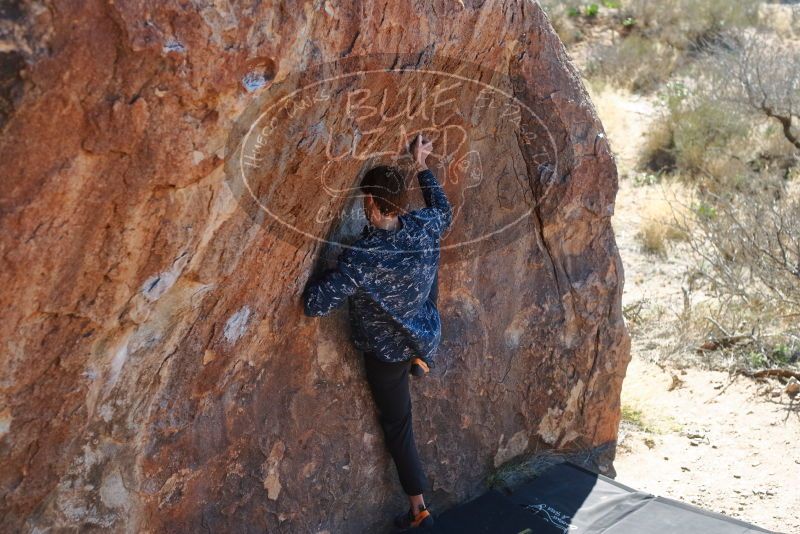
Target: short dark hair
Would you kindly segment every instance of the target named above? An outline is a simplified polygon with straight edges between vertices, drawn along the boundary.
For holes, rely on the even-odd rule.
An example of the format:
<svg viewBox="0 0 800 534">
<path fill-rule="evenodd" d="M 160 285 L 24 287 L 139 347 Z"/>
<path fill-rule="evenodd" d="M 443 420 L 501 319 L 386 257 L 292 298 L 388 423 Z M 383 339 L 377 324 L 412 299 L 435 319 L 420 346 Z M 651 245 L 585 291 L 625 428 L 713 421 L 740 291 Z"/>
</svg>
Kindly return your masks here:
<svg viewBox="0 0 800 534">
<path fill-rule="evenodd" d="M 374 198 L 381 213 L 385 215 L 397 214 L 406 208 L 407 200 L 407 189 L 403 174 L 397 167 L 381 165 L 369 170 L 364 176 L 361 182 L 360 188 L 363 194 L 369 194 Z"/>
</svg>

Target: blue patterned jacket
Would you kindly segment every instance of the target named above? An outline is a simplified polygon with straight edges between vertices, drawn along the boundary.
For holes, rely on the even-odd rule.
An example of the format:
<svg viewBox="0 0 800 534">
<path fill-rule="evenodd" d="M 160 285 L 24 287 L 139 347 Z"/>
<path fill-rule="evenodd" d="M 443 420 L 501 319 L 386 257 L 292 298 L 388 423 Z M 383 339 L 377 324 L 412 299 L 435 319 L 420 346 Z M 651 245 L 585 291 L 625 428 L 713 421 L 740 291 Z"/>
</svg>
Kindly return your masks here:
<svg viewBox="0 0 800 534">
<path fill-rule="evenodd" d="M 399 215 L 400 227 L 396 230 L 384 230 L 367 224 L 360 237 L 341 254 L 336 268 L 327 270 L 319 280 L 309 282 L 303 293 L 305 316 L 324 316 L 348 299 L 352 341 L 358 350 L 373 353 L 377 359 L 388 362 L 404 361 L 419 355 L 432 365 L 441 337 L 441 326 L 435 295 L 437 289 L 435 285 L 440 257 L 440 238 L 452 221 L 453 209 L 432 171 L 425 169 L 416 174 L 427 207 Z"/>
</svg>

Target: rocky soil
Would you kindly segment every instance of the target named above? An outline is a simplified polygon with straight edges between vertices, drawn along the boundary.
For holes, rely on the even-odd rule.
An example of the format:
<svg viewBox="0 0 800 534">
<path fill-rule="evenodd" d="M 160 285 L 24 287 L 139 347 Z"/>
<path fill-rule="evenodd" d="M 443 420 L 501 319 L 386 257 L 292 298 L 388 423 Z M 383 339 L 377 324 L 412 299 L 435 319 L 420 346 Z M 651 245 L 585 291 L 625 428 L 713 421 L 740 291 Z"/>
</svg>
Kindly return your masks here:
<svg viewBox="0 0 800 534">
<path fill-rule="evenodd" d="M 800 532 L 800 493 L 796 487 L 800 470 L 800 406 L 783 393 L 783 387 L 775 380 L 760 381 L 682 364 L 680 355 L 670 354 L 672 365 L 663 363 L 665 351 L 673 350 L 677 329 L 675 318 L 682 310 L 684 274 L 690 263 L 684 244 L 674 241 L 665 259 L 643 252 L 636 233 L 654 211 L 661 214 L 667 199 L 681 198 L 685 192 L 680 186 L 665 184 L 636 184 L 635 159 L 654 110 L 651 100 L 611 88 L 593 96 L 616 155 L 622 177 L 613 223 L 625 270 L 624 306 L 639 305 L 640 322 L 632 331 L 632 356 L 622 388 L 623 420 L 620 429 L 620 444 L 615 465 L 618 480 L 642 490 L 680 500 L 782 532 Z"/>
</svg>

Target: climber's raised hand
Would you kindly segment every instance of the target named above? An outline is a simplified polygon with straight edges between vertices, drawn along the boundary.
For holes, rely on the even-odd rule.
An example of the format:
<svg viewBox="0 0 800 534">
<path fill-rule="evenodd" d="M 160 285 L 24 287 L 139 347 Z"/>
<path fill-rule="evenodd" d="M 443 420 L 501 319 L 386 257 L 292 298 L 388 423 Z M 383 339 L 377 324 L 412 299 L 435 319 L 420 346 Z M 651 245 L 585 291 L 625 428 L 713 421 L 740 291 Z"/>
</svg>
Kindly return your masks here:
<svg viewBox="0 0 800 534">
<path fill-rule="evenodd" d="M 411 146 L 411 153 L 416 164 L 421 168 L 427 168 L 426 160 L 427 156 L 431 153 L 433 144 L 431 140 L 423 137 L 422 134 L 417 134 Z"/>
</svg>

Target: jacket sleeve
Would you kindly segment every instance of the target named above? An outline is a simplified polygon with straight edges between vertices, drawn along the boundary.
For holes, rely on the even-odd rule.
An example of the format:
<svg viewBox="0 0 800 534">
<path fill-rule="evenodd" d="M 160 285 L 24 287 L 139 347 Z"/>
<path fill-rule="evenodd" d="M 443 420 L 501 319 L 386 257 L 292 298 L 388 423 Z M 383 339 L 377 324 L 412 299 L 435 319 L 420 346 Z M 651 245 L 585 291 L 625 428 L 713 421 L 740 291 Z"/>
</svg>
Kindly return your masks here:
<svg viewBox="0 0 800 534">
<path fill-rule="evenodd" d="M 304 314 L 310 317 L 327 315 L 330 311 L 339 306 L 359 288 L 360 274 L 355 262 L 354 249 L 346 249 L 339 257 L 336 268 L 327 270 L 319 279 L 308 282 L 303 292 Z"/>
<path fill-rule="evenodd" d="M 417 174 L 422 194 L 427 207 L 419 211 L 421 217 L 426 220 L 425 226 L 439 236 L 449 227 L 452 221 L 453 213 L 452 207 L 443 189 L 430 169 L 424 169 Z"/>
</svg>

